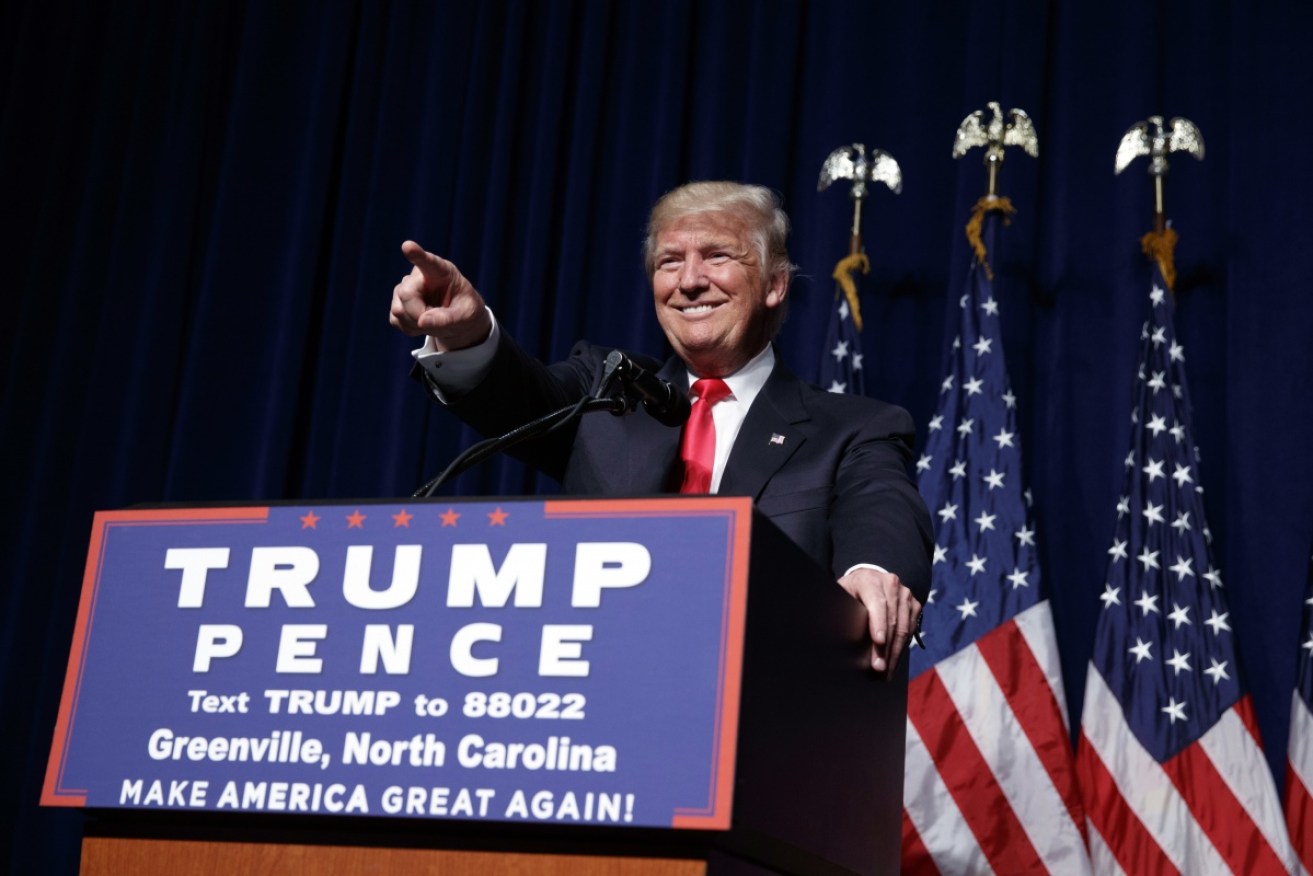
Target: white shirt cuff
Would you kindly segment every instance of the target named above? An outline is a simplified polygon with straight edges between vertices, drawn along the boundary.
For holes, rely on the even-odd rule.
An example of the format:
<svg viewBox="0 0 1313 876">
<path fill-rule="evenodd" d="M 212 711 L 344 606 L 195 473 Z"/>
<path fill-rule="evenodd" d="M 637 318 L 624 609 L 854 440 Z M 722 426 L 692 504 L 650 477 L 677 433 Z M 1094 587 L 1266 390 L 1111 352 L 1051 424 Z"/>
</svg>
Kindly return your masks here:
<svg viewBox="0 0 1313 876">
<path fill-rule="evenodd" d="M 878 565 L 866 563 L 858 563 L 848 568 L 844 574 L 845 577 L 849 574 L 858 569 L 870 569 L 891 575 L 888 570 Z"/>
<path fill-rule="evenodd" d="M 433 338 L 427 335 L 424 344 L 410 353 L 427 374 L 439 402 L 448 403 L 450 395 L 457 396 L 474 388 L 483 378 L 490 368 L 499 340 L 499 326 L 490 308 L 488 312 L 491 320 L 491 330 L 488 336 L 482 343 L 463 349 L 444 352 L 437 350 Z"/>
</svg>

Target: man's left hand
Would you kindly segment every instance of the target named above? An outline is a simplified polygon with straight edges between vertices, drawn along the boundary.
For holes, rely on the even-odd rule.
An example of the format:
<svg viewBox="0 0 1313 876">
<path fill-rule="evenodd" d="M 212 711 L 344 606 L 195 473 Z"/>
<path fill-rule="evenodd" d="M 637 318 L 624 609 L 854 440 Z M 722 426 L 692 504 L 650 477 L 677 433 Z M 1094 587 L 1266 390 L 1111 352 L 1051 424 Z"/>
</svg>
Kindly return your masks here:
<svg viewBox="0 0 1313 876">
<path fill-rule="evenodd" d="M 920 602 L 895 574 L 870 568 L 856 568 L 841 578 L 837 582 L 866 608 L 872 645 L 870 662 L 873 669 L 884 678 L 890 678 L 915 629 L 922 607 Z"/>
</svg>

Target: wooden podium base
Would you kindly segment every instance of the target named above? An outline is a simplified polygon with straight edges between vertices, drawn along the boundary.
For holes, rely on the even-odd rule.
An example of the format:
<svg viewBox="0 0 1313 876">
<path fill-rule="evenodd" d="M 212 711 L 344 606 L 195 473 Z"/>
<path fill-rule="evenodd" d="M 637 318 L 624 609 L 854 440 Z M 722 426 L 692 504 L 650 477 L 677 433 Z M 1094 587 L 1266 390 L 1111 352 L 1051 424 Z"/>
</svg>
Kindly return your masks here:
<svg viewBox="0 0 1313 876">
<path fill-rule="evenodd" d="M 666 858 L 637 858 L 633 857 L 382 848 L 270 843 L 251 843 L 87 837 L 82 844 L 81 876 L 175 876 L 232 876 L 275 873 L 285 876 L 354 876 L 358 874 L 403 873 L 413 876 L 577 876 L 703 876 L 707 871 L 706 861 Z"/>
</svg>

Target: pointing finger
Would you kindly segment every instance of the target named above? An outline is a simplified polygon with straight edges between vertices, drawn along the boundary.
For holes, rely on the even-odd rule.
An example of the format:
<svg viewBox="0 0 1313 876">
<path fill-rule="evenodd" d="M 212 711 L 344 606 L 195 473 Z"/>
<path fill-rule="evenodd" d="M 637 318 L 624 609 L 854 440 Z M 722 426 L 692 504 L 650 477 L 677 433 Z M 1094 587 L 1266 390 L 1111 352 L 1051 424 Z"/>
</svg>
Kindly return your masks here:
<svg viewBox="0 0 1313 876">
<path fill-rule="evenodd" d="M 451 282 L 458 273 L 450 262 L 434 254 L 427 251 L 419 244 L 413 241 L 407 240 L 402 245 L 401 249 L 404 256 L 423 276 L 426 284 L 434 288 L 442 288 Z"/>
</svg>

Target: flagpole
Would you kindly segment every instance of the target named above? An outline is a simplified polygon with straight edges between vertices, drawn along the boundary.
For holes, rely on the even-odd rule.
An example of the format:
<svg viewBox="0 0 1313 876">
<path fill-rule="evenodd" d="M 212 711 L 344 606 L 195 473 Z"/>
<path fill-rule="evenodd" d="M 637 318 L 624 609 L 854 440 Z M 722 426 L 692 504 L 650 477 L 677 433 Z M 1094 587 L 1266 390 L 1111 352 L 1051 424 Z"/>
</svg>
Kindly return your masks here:
<svg viewBox="0 0 1313 876">
<path fill-rule="evenodd" d="M 864 393 L 861 372 L 861 347 L 859 334 L 862 327 L 861 311 L 853 272 L 860 270 L 864 275 L 870 272 L 870 262 L 864 251 L 861 234 L 861 219 L 863 203 L 868 194 L 868 183 L 881 182 L 896 194 L 901 192 L 902 183 L 901 170 L 893 157 L 879 148 L 871 150 L 869 158 L 864 144 L 856 143 L 834 149 L 822 164 L 817 190 L 823 191 L 840 179 L 851 181 L 849 195 L 853 202 L 853 216 L 850 230 L 848 254 L 836 264 L 833 275 L 837 285 L 834 308 L 827 330 L 826 346 L 820 370 L 820 383 L 833 392 Z"/>
<path fill-rule="evenodd" d="M 1164 200 L 1163 175 L 1155 175 L 1154 179 L 1155 187 L 1155 198 L 1154 231 L 1161 234 L 1165 231 L 1166 226 Z"/>
<path fill-rule="evenodd" d="M 1037 134 L 1030 118 L 1022 109 L 1014 108 L 1009 111 L 1010 121 L 1004 122 L 1001 104 L 995 100 L 986 104 L 992 116 L 986 121 L 986 110 L 978 110 L 966 115 L 957 130 L 952 151 L 953 158 L 960 158 L 973 148 L 982 147 L 985 151 L 984 162 L 988 170 L 988 185 L 986 194 L 978 200 L 966 225 L 966 234 L 979 263 L 988 278 L 993 280 L 993 272 L 988 260 L 988 253 L 983 238 L 984 217 L 987 212 L 998 212 L 1002 214 L 1004 224 L 1008 224 L 1015 210 L 1009 198 L 998 196 L 998 177 L 1008 146 L 1016 146 L 1032 157 L 1038 157 L 1039 151 Z"/>
<path fill-rule="evenodd" d="M 861 223 L 862 199 L 860 195 L 854 194 L 853 198 L 853 217 L 850 238 L 850 242 L 849 255 L 854 256 L 862 254 Z"/>
<path fill-rule="evenodd" d="M 1131 125 L 1120 140 L 1114 163 L 1114 172 L 1117 176 L 1140 156 L 1149 157 L 1147 172 L 1154 178 L 1154 216 L 1153 229 L 1141 238 L 1142 251 L 1156 262 L 1169 292 L 1174 292 L 1175 279 L 1174 254 L 1176 235 L 1167 222 L 1165 213 L 1164 178 L 1169 169 L 1168 155 L 1172 152 L 1186 152 L 1201 161 L 1206 153 L 1201 130 L 1191 121 L 1183 117 L 1175 117 L 1165 124 L 1162 116 L 1155 115 Z"/>
</svg>

